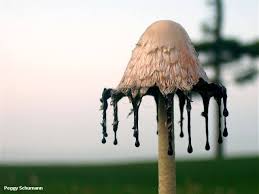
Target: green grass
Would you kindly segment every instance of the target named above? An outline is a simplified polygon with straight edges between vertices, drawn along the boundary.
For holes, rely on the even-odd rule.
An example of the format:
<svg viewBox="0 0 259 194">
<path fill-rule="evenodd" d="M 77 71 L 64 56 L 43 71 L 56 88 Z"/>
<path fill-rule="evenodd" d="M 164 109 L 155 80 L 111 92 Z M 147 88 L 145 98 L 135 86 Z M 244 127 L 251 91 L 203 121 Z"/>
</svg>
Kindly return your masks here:
<svg viewBox="0 0 259 194">
<path fill-rule="evenodd" d="M 157 194 L 157 163 L 148 162 L 146 163 L 124 165 L 90 166 L 10 166 L 8 167 L 0 166 L 0 193 L 10 193 L 3 190 L 3 185 L 15 186 L 24 185 L 31 185 L 44 186 L 44 191 L 25 192 L 19 191 L 18 194 L 29 193 L 66 194 Z M 259 157 L 255 158 L 234 159 L 224 160 L 214 160 L 177 162 L 177 194 L 254 194 L 259 193 L 259 174 L 258 170 L 259 164 Z"/>
</svg>

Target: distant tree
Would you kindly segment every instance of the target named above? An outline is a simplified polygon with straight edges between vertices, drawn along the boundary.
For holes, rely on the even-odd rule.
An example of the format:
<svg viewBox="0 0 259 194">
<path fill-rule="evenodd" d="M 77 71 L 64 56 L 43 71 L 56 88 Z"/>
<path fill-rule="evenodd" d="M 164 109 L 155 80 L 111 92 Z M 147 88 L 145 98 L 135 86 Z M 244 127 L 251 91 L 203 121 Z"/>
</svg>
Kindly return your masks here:
<svg viewBox="0 0 259 194">
<path fill-rule="evenodd" d="M 195 44 L 196 50 L 205 57 L 202 62 L 204 66 L 210 67 L 214 71 L 214 76 L 213 81 L 221 83 L 223 81 L 222 72 L 222 68 L 227 65 L 234 64 L 238 70 L 242 68 L 239 62 L 243 57 L 247 57 L 251 59 L 251 61 L 256 61 L 259 55 L 259 39 L 249 43 L 243 43 L 239 40 L 235 38 L 226 38 L 222 35 L 222 31 L 223 27 L 222 25 L 224 17 L 222 0 L 212 0 L 208 3 L 214 7 L 215 12 L 214 21 L 211 25 L 207 23 L 203 25 L 203 32 L 207 35 L 208 39 L 201 42 Z M 253 80 L 257 77 L 258 71 L 256 63 L 250 62 L 252 63 L 244 68 L 240 74 L 234 74 L 233 79 L 239 84 L 246 83 Z M 216 153 L 216 158 L 223 158 L 223 148 L 224 144 L 217 144 Z M 216 107 L 216 112 L 218 111 Z"/>
</svg>

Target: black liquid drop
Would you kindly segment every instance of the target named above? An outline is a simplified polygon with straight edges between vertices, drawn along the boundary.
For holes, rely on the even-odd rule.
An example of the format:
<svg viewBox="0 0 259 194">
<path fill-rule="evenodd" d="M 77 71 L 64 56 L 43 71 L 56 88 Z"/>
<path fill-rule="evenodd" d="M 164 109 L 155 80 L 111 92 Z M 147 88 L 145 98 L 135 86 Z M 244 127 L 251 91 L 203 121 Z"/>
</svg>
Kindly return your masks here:
<svg viewBox="0 0 259 194">
<path fill-rule="evenodd" d="M 136 139 L 135 146 L 137 147 L 141 146 L 140 145 L 139 141 L 137 140 Z"/>
<path fill-rule="evenodd" d="M 223 114 L 226 118 L 229 114 L 227 109 L 225 108 L 224 107 Z"/>
<path fill-rule="evenodd" d="M 172 156 L 173 154 L 173 150 L 170 146 L 168 150 L 168 155 Z"/>
<path fill-rule="evenodd" d="M 192 145 L 189 144 L 187 149 L 188 153 L 192 153 L 193 151 Z"/>
<path fill-rule="evenodd" d="M 208 150 L 206 151 L 210 150 L 210 147 L 209 142 L 206 142 L 205 150 Z"/>
<path fill-rule="evenodd" d="M 226 121 L 226 117 L 224 117 L 224 122 L 225 128 L 224 126 L 223 136 L 226 137 L 228 136 L 227 126 Z"/>
<path fill-rule="evenodd" d="M 219 136 L 218 141 L 219 144 L 222 144 L 223 142 L 222 136 Z"/>
<path fill-rule="evenodd" d="M 229 136 L 228 135 L 228 133 L 227 128 L 224 128 L 223 135 L 225 137 Z"/>
</svg>

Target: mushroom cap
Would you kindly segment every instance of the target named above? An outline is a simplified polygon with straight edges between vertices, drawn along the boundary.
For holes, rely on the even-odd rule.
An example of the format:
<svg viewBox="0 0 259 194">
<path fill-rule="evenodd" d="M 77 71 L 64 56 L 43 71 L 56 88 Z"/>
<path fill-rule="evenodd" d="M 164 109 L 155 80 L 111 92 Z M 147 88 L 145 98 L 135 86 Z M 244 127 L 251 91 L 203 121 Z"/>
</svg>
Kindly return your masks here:
<svg viewBox="0 0 259 194">
<path fill-rule="evenodd" d="M 133 51 L 125 72 L 117 88 L 119 90 L 126 93 L 130 88 L 134 96 L 138 94 L 144 95 L 150 87 L 157 86 L 164 95 L 171 93 L 179 89 L 183 91 L 188 91 L 202 78 L 206 81 L 208 81 L 207 75 L 200 65 L 196 52 L 187 33 L 181 25 L 175 22 L 168 20 L 162 20 L 154 23 L 147 28 L 140 38 Z"/>
</svg>

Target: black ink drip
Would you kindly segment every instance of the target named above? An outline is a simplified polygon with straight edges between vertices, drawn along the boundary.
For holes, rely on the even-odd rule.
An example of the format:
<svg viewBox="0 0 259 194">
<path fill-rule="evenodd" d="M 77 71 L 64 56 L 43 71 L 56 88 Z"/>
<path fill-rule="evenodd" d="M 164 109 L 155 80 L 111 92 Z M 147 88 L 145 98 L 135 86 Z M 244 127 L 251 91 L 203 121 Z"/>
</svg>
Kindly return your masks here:
<svg viewBox="0 0 259 194">
<path fill-rule="evenodd" d="M 168 94 L 165 101 L 166 103 L 167 120 L 168 136 L 168 155 L 172 155 L 174 154 L 173 151 L 174 150 L 173 145 L 175 143 L 171 142 L 174 140 L 174 98 L 174 94 Z"/>
<path fill-rule="evenodd" d="M 220 145 L 223 141 L 221 131 L 221 96 L 216 96 L 215 98 L 218 105 L 218 127 L 219 133 L 218 142 Z"/>
<path fill-rule="evenodd" d="M 156 120 L 158 124 L 158 96 L 156 95 L 154 95 L 154 98 L 156 106 Z M 156 132 L 157 134 L 158 136 L 158 128 Z"/>
<path fill-rule="evenodd" d="M 137 95 L 134 99 L 132 96 L 133 95 L 130 95 L 130 99 L 132 103 L 134 116 L 134 124 L 133 128 L 134 132 L 133 135 L 134 136 L 136 140 L 135 142 L 135 146 L 138 147 L 140 146 L 139 137 L 138 119 L 139 109 L 139 107 L 141 103 L 141 98 L 138 96 Z"/>
<path fill-rule="evenodd" d="M 188 140 L 189 142 L 187 151 L 189 152 L 187 153 L 192 153 L 193 151 L 193 149 L 191 143 L 191 101 L 190 96 L 187 96 L 187 102 L 186 106 L 188 119 Z"/>
<path fill-rule="evenodd" d="M 178 94 L 179 101 L 180 115 L 180 122 L 179 120 L 180 124 L 180 131 L 181 129 L 180 133 L 180 137 L 182 138 L 184 137 L 183 128 L 183 118 L 184 120 L 183 114 L 185 102 L 185 95 L 181 92 L 176 93 Z"/>
<path fill-rule="evenodd" d="M 227 94 L 226 89 L 223 85 L 214 83 L 210 83 L 210 84 L 201 79 L 200 79 L 198 83 L 193 87 L 193 91 L 200 93 L 203 99 L 204 109 L 204 113 L 203 111 L 202 116 L 204 116 L 206 120 L 206 137 L 207 139 L 205 148 L 206 150 L 209 149 L 208 134 L 208 120 L 207 122 L 208 113 L 207 106 L 209 106 L 209 99 L 213 96 L 215 99 L 217 103 L 218 107 L 218 118 L 219 116 L 218 124 L 219 132 L 218 143 L 222 143 L 223 141 L 221 131 L 221 99 L 223 98 L 224 109 L 223 110 L 224 120 L 225 128 L 224 126 L 223 136 L 225 137 L 228 135 L 226 123 L 226 118 L 228 115 L 228 111 L 226 106 L 227 102 Z"/>
<path fill-rule="evenodd" d="M 223 103 L 224 107 L 223 111 L 224 121 L 224 127 L 223 136 L 226 137 L 228 136 L 227 126 L 226 122 L 226 118 L 229 114 L 227 108 L 227 94 L 226 89 L 223 85 Z"/>
<path fill-rule="evenodd" d="M 102 131 L 103 135 L 102 142 L 104 145 L 106 142 L 105 136 L 106 137 L 108 136 L 106 126 L 106 111 L 108 107 L 108 102 L 107 102 L 108 100 L 111 96 L 111 91 L 113 90 L 104 88 L 102 95 L 102 98 L 100 100 L 102 104 L 101 106 L 101 110 L 103 110 L 103 120 L 101 124 L 101 125 L 103 129 L 103 133 Z"/>
<path fill-rule="evenodd" d="M 208 119 L 208 115 L 209 103 L 211 97 L 214 97 L 218 105 L 218 114 L 219 118 L 218 122 L 219 128 L 219 133 L 218 142 L 221 143 L 223 142 L 221 131 L 221 98 L 223 101 L 224 109 L 223 107 L 224 125 L 223 135 L 224 137 L 228 136 L 227 126 L 226 122 L 226 118 L 229 114 L 227 108 L 227 92 L 225 87 L 219 84 L 212 83 L 208 83 L 201 78 L 198 83 L 194 85 L 191 91 L 188 91 L 187 96 L 183 91 L 179 90 L 175 91 L 179 98 L 180 118 L 180 129 L 181 127 L 180 137 L 184 137 L 183 128 L 183 114 L 185 103 L 186 105 L 187 114 L 188 120 L 188 147 L 187 151 L 192 154 L 193 150 L 191 140 L 191 100 L 190 96 L 191 92 L 198 92 L 202 96 L 204 108 L 202 115 L 205 119 L 206 131 L 206 144 L 205 149 L 208 150 L 210 149 L 209 138 Z M 118 102 L 122 97 L 127 96 L 130 100 L 132 104 L 133 108 L 132 112 L 134 113 L 134 124 L 133 128 L 134 132 L 133 136 L 136 138 L 135 144 L 136 148 L 140 146 L 139 139 L 139 130 L 138 125 L 139 109 L 141 102 L 142 96 L 139 94 L 133 98 L 131 90 L 129 88 L 126 95 L 120 91 L 111 89 L 107 89 L 105 88 L 102 93 L 101 101 L 102 119 L 101 126 L 102 124 L 102 135 L 103 133 L 102 143 L 106 143 L 107 132 L 106 121 L 106 113 L 108 106 L 108 99 L 112 98 L 113 113 L 114 117 L 113 121 L 114 141 L 114 145 L 118 144 L 117 136 L 118 124 L 119 124 L 118 117 Z M 174 93 L 171 93 L 164 96 L 166 104 L 167 121 L 168 133 L 168 154 L 173 156 L 174 146 L 174 103 Z M 145 95 L 149 95 L 154 97 L 156 102 L 156 108 L 158 112 L 158 96 L 161 95 L 159 88 L 156 86 L 150 87 Z M 156 117 L 157 121 L 158 121 L 158 116 Z"/>
<path fill-rule="evenodd" d="M 204 107 L 204 111 L 202 112 L 202 116 L 205 117 L 206 133 L 206 143 L 205 148 L 206 150 L 210 150 L 209 139 L 208 122 L 208 111 L 210 98 L 208 94 L 206 93 L 201 93 L 202 98 Z"/>
<path fill-rule="evenodd" d="M 114 116 L 113 125 L 112 123 L 113 127 L 114 135 L 114 140 L 113 144 L 116 145 L 118 144 L 117 136 L 118 122 L 119 124 L 118 117 L 118 109 L 117 105 L 118 101 L 117 101 L 115 93 L 114 95 L 113 93 L 112 98 L 113 112 Z"/>
</svg>

